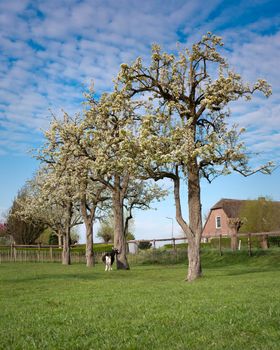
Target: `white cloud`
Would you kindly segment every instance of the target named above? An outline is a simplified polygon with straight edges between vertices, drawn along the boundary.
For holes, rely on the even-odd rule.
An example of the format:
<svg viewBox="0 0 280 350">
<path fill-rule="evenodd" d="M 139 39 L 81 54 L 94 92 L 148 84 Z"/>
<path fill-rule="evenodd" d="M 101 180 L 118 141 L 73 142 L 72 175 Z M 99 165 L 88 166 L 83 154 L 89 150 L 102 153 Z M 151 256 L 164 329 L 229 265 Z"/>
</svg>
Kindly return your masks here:
<svg viewBox="0 0 280 350">
<path fill-rule="evenodd" d="M 35 133 L 39 139 L 40 127 L 46 127 L 49 107 L 57 114 L 62 108 L 72 114 L 80 109 L 83 85 L 94 79 L 97 92 L 112 89 L 112 77 L 117 73 L 120 63 L 133 61 L 137 56 L 149 57 L 151 43 L 158 42 L 166 49 L 174 49 L 176 42 L 180 39 L 189 43 L 209 30 L 216 31 L 225 37 L 226 45 L 232 50 L 226 52 L 235 69 L 251 82 L 262 76 L 273 84 L 274 94 L 268 101 L 259 96 L 250 103 L 239 102 L 233 105 L 232 110 L 236 121 L 249 129 L 246 139 L 252 149 L 259 149 L 260 142 L 267 153 L 278 149 L 273 143 L 268 141 L 280 122 L 278 102 L 280 94 L 279 85 L 280 72 L 276 69 L 279 59 L 280 33 L 274 30 L 274 34 L 262 34 L 280 23 L 278 18 L 262 18 L 242 26 L 232 24 L 233 12 L 235 17 L 241 16 L 253 5 L 250 1 L 238 6 L 226 6 L 220 1 L 161 1 L 157 0 L 141 2 L 137 1 L 103 1 L 51 0 L 39 2 L 13 0 L 0 3 L 0 24 L 1 28 L 0 49 L 3 54 L 0 60 L 0 87 L 1 91 L 0 106 L 1 115 L 0 124 L 5 131 L 2 135 L 6 140 L 6 151 L 16 149 L 12 133 L 23 134 L 24 143 L 32 145 Z M 31 137 L 25 132 L 32 129 Z"/>
</svg>

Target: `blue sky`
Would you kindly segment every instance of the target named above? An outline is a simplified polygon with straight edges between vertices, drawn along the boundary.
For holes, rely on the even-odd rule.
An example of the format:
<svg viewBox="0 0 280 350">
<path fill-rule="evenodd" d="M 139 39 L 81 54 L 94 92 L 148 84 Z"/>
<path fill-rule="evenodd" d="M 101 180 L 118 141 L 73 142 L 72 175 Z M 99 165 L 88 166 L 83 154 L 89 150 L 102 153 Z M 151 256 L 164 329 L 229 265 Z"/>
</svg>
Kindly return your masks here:
<svg viewBox="0 0 280 350">
<path fill-rule="evenodd" d="M 253 82 L 258 78 L 266 78 L 273 86 L 273 95 L 267 100 L 258 95 L 250 102 L 239 101 L 231 106 L 233 120 L 247 129 L 245 140 L 251 152 L 259 152 L 259 156 L 253 160 L 255 164 L 270 160 L 280 163 L 280 109 L 279 105 L 280 89 L 279 85 L 280 77 L 280 5 L 279 1 L 240 1 L 198 0 L 194 1 L 156 0 L 131 1 L 125 0 L 64 0 L 33 1 L 21 0 L 0 1 L 0 152 L 0 213 L 6 212 L 18 190 L 36 170 L 38 163 L 30 157 L 29 150 L 42 144 L 42 130 L 47 128 L 50 118 L 50 110 L 59 116 L 63 109 L 71 114 L 81 110 L 81 95 L 92 80 L 98 93 L 112 89 L 112 79 L 117 72 L 121 63 L 133 61 L 138 55 L 148 60 L 152 43 L 160 43 L 165 50 L 175 50 L 177 42 L 186 47 L 208 31 L 222 36 L 225 43 L 224 53 L 235 70 L 243 75 L 247 81 Z M 204 214 L 222 197 L 246 199 L 266 195 L 280 201 L 279 178 L 279 167 L 271 176 L 258 174 L 246 179 L 238 175 L 219 178 L 211 186 L 202 181 L 202 202 Z M 159 205 L 157 211 L 137 213 L 135 222 L 136 238 L 170 237 L 171 225 L 166 216 L 174 218 L 174 204 L 171 196 Z M 180 229 L 175 225 L 175 234 L 179 235 Z"/>
</svg>

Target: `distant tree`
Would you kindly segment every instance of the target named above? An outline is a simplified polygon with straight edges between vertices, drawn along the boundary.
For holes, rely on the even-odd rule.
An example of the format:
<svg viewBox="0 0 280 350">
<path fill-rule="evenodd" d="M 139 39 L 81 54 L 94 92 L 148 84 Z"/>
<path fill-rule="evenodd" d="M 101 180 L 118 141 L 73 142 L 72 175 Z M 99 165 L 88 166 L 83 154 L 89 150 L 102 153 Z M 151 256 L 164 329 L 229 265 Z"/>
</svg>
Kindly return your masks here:
<svg viewBox="0 0 280 350">
<path fill-rule="evenodd" d="M 73 227 L 71 230 L 70 235 L 70 240 L 71 244 L 78 244 L 80 239 L 80 236 L 77 230 Z"/>
<path fill-rule="evenodd" d="M 1 233 L 6 232 L 6 225 L 4 223 L 0 223 L 0 234 L 3 234 Z"/>
<path fill-rule="evenodd" d="M 133 240 L 135 240 L 135 235 L 131 232 L 128 231 L 126 236 L 126 240 L 128 241 Z"/>
<path fill-rule="evenodd" d="M 26 195 L 24 199 L 18 200 L 18 213 L 21 218 L 26 221 L 31 220 L 38 222 L 44 223 L 44 228 L 49 227 L 59 236 L 59 245 L 62 243 L 62 264 L 67 265 L 71 263 L 70 254 L 70 250 L 71 238 L 70 234 L 72 227 L 73 227 L 81 223 L 79 210 L 76 205 L 75 199 L 73 195 L 73 178 L 70 176 L 59 176 L 55 172 L 53 166 L 45 166 L 38 170 L 35 177 L 27 182 L 25 186 L 26 190 Z M 60 241 L 63 237 L 63 242 Z"/>
<path fill-rule="evenodd" d="M 113 242 L 114 238 L 114 229 L 112 223 L 108 221 L 103 221 L 105 222 L 102 222 L 99 229 L 97 233 L 97 237 L 101 239 L 105 243 Z"/>
<path fill-rule="evenodd" d="M 260 197 L 256 200 L 249 200 L 245 203 L 241 209 L 240 214 L 243 224 L 240 229 L 240 232 L 266 232 L 278 230 L 280 229 L 280 206 L 278 202 L 273 202 L 270 198 L 266 197 Z M 268 249 L 268 241 L 266 235 L 262 235 L 260 238 L 260 244 L 263 249 Z"/>
<path fill-rule="evenodd" d="M 0 223 L 0 244 L 7 245 L 5 244 L 10 244 L 11 242 L 11 238 L 8 234 L 7 231 L 7 227 L 6 223 Z"/>
<path fill-rule="evenodd" d="M 97 237 L 101 239 L 105 243 L 113 242 L 114 240 L 114 226 L 113 219 L 112 217 L 108 217 L 107 220 L 106 220 L 102 222 L 101 223 L 100 227 L 97 233 Z M 131 221 L 129 225 L 128 231 L 126 233 L 126 240 L 133 240 L 136 238 L 135 237 L 132 231 L 132 226 Z M 126 214 L 125 217 L 126 219 Z"/>
<path fill-rule="evenodd" d="M 138 248 L 142 250 L 150 249 L 152 245 L 153 244 L 149 241 L 140 241 L 138 244 Z"/>
<path fill-rule="evenodd" d="M 58 235 L 54 233 L 51 233 L 49 237 L 48 244 L 51 245 L 58 245 L 59 243 L 58 239 Z"/>
<path fill-rule="evenodd" d="M 52 228 L 47 227 L 37 239 L 36 242 L 44 244 L 49 244 L 49 240 L 51 235 L 53 235 L 53 233 L 51 229 Z"/>
<path fill-rule="evenodd" d="M 7 220 L 7 232 L 13 239 L 17 244 L 30 244 L 35 243 L 36 239 L 40 236 L 46 227 L 44 223 L 40 220 L 34 219 L 31 217 L 27 218 L 23 218 L 20 214 L 21 209 L 25 202 L 28 196 L 28 192 L 25 186 L 24 188 L 20 190 L 17 196 L 14 200 L 12 205 L 8 213 Z"/>
</svg>

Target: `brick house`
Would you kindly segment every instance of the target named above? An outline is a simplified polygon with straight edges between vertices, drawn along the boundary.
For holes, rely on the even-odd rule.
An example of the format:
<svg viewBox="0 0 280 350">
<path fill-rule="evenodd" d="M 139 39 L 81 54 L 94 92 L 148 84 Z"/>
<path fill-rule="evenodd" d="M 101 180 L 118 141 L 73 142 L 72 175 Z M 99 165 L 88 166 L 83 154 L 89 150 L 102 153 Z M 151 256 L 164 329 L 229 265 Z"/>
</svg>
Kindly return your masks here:
<svg viewBox="0 0 280 350">
<path fill-rule="evenodd" d="M 242 206 L 246 201 L 245 200 L 225 199 L 221 199 L 211 208 L 205 224 L 203 230 L 202 237 L 205 238 L 217 235 L 218 236 L 222 235 L 226 235 L 231 237 L 231 246 L 232 250 L 236 250 L 238 244 L 237 233 L 241 225 L 241 221 L 239 217 L 240 210 Z"/>
<path fill-rule="evenodd" d="M 246 202 L 245 200 L 225 199 L 221 199 L 212 207 L 205 223 L 203 230 L 202 236 L 205 238 L 217 235 L 217 236 L 222 235 L 233 235 L 239 228 L 237 224 L 237 228 L 234 224 L 239 216 L 240 209 L 242 205 Z"/>
<path fill-rule="evenodd" d="M 221 199 L 212 207 L 205 223 L 202 234 L 202 238 L 208 238 L 215 236 L 226 235 L 231 237 L 231 248 L 236 251 L 237 248 L 237 234 L 242 224 L 240 216 L 240 212 L 243 205 L 251 201 L 247 200 L 225 199 Z M 261 244 L 263 248 L 267 247 L 267 239 L 264 235 Z M 280 202 L 273 202 L 273 206 L 280 207 Z"/>
</svg>

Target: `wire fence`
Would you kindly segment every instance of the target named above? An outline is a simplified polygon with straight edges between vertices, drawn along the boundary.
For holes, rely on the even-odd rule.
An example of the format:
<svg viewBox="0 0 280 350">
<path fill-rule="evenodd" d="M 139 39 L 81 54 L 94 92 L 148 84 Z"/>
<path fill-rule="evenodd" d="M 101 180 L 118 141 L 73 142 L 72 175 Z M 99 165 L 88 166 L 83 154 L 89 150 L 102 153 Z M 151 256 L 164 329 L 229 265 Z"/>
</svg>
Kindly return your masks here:
<svg viewBox="0 0 280 350">
<path fill-rule="evenodd" d="M 128 260 L 130 264 L 147 263 L 176 263 L 186 259 L 187 253 L 187 239 L 183 237 L 174 237 L 170 238 L 163 238 L 148 240 L 132 240 L 127 242 L 130 250 L 128 254 Z M 54 262 L 58 263 L 62 261 L 62 249 L 56 245 L 21 245 L 11 244 L 10 246 L 4 245 L 0 245 L 0 263 L 9 262 L 39 262 L 50 263 Z M 275 232 L 255 233 L 247 233 L 237 234 L 238 244 L 238 250 L 246 250 L 249 256 L 253 255 L 254 250 L 261 249 L 260 244 L 260 238 L 265 237 L 268 243 L 268 248 L 272 246 L 276 247 L 280 247 L 280 231 Z M 231 235 L 214 235 L 202 239 L 201 249 L 213 250 L 217 251 L 221 255 L 232 248 L 230 248 Z M 71 263 L 86 263 L 86 259 L 85 250 L 78 246 L 71 247 Z M 94 252 L 94 260 L 95 264 L 100 263 L 102 256 L 106 250 L 104 247 L 104 251 Z M 150 243 L 150 249 L 138 249 L 140 242 L 146 242 Z M 161 247 L 156 246 L 160 243 Z M 169 243 L 162 245 L 167 242 Z"/>
</svg>

